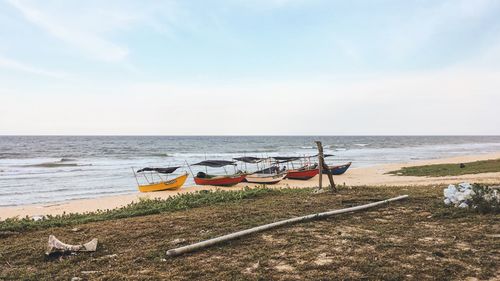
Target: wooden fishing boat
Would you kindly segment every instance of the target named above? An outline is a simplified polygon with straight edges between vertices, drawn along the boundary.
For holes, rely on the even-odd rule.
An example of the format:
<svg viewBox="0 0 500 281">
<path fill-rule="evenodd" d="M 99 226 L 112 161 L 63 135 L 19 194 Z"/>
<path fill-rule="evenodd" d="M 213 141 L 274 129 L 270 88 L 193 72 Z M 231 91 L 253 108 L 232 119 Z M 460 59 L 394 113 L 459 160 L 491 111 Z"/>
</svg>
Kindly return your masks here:
<svg viewBox="0 0 500 281">
<path fill-rule="evenodd" d="M 254 173 L 256 174 L 251 174 L 246 176 L 246 181 L 250 183 L 267 184 L 275 184 L 279 182 L 284 179 L 287 175 L 286 173 L 276 174 L 270 174 Z"/>
<path fill-rule="evenodd" d="M 162 191 L 163 190 L 172 190 L 179 189 L 185 182 L 188 176 L 187 172 L 185 174 L 170 180 L 151 184 L 145 185 L 139 185 L 139 191 L 142 192 Z"/>
<path fill-rule="evenodd" d="M 271 159 L 269 158 L 250 157 L 246 156 L 244 157 L 233 158 L 234 160 L 241 161 L 244 165 L 246 170 L 247 164 L 252 164 L 256 165 L 258 170 L 249 174 L 245 177 L 245 181 L 250 183 L 265 184 L 274 184 L 279 182 L 286 177 L 286 173 L 280 173 L 278 165 L 276 164 L 268 168 L 263 169 L 265 165 L 271 165 L 271 163 L 266 163 Z M 261 165 L 259 168 L 259 164 Z"/>
<path fill-rule="evenodd" d="M 202 172 L 199 172 L 194 178 L 195 183 L 198 185 L 203 185 L 226 186 L 230 186 L 235 185 L 241 182 L 245 179 L 246 175 L 245 174 L 223 175 L 209 175 Z"/>
<path fill-rule="evenodd" d="M 286 178 L 291 179 L 307 180 L 319 174 L 318 164 L 312 164 L 310 159 L 316 157 L 317 155 L 314 156 L 294 157 L 272 157 L 278 165 L 282 163 L 288 163 L 292 164 L 292 169 L 286 170 Z M 300 160 L 304 166 L 297 169 L 293 168 L 293 162 Z M 286 169 L 286 167 L 283 168 Z"/>
<path fill-rule="evenodd" d="M 332 166 L 328 166 L 328 169 L 332 175 L 340 175 L 345 173 L 348 169 L 352 163 L 353 162 L 349 162 L 347 163 L 342 165 Z M 323 171 L 324 175 L 325 174 L 328 172 L 325 168 Z"/>
<path fill-rule="evenodd" d="M 246 175 L 245 173 L 238 172 L 235 167 L 235 173 L 230 175 L 226 174 L 227 175 L 213 175 L 203 172 L 198 172 L 195 177 L 193 173 L 194 180 L 197 185 L 203 185 L 226 186 L 230 186 L 235 185 L 241 182 L 245 179 Z M 220 160 L 206 160 L 192 165 L 195 165 L 209 167 L 213 167 L 217 168 L 224 167 L 229 165 L 236 166 L 236 163 L 232 161 Z"/>
<path fill-rule="evenodd" d="M 178 189 L 183 186 L 189 174 L 185 173 L 175 178 L 168 180 L 168 178 L 164 178 L 159 174 L 163 174 L 165 175 L 173 173 L 179 167 L 159 168 L 151 168 L 147 167 L 134 172 L 138 186 L 139 192 L 148 192 L 168 190 L 173 190 Z M 137 174 L 143 175 L 144 179 L 146 180 L 147 184 L 140 184 L 137 178 Z"/>
<path fill-rule="evenodd" d="M 304 168 L 288 170 L 287 173 L 286 177 L 289 179 L 307 180 L 319 174 L 319 170 L 316 166 L 316 168 Z"/>
</svg>

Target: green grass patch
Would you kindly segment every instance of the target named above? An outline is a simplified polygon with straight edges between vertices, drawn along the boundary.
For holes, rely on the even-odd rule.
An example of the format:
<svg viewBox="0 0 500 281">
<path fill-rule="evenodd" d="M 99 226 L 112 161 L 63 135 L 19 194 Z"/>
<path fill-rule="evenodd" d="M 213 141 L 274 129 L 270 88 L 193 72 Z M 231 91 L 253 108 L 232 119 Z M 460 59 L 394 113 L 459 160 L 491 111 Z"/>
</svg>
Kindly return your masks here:
<svg viewBox="0 0 500 281">
<path fill-rule="evenodd" d="M 179 194 L 165 199 L 146 199 L 131 203 L 121 208 L 102 210 L 98 210 L 94 212 L 83 213 L 73 213 L 53 216 L 49 214 L 40 220 L 35 221 L 31 218 L 27 217 L 21 219 L 17 218 L 10 218 L 0 222 L 0 231 L 15 231 L 19 232 L 28 230 L 71 225 L 125 218 L 149 215 L 183 210 L 220 203 L 232 202 L 247 199 L 255 198 L 270 194 L 299 193 L 310 192 L 311 189 L 293 189 L 289 188 L 279 189 L 273 189 L 265 187 L 251 188 L 246 187 L 241 190 L 237 190 L 225 191 L 221 190 L 209 191 L 201 191 L 190 193 Z"/>
<path fill-rule="evenodd" d="M 399 170 L 388 172 L 388 174 L 392 174 L 402 176 L 423 176 L 432 177 L 453 176 L 469 174 L 475 174 L 493 172 L 500 172 L 500 159 L 496 159 L 492 160 L 487 160 L 464 163 L 463 167 L 459 164 L 439 164 L 418 166 L 408 167 L 404 167 Z"/>
</svg>

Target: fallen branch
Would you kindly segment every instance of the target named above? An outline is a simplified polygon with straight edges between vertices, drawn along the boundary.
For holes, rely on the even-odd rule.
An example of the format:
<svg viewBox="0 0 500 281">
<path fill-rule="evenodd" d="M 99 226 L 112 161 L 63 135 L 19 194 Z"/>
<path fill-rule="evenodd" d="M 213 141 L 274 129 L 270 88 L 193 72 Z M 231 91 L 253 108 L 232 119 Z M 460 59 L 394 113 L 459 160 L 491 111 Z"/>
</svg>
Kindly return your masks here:
<svg viewBox="0 0 500 281">
<path fill-rule="evenodd" d="M 235 239 L 244 236 L 270 229 L 285 225 L 317 219 L 328 217 L 334 215 L 345 213 L 353 212 L 370 208 L 391 202 L 405 199 L 409 196 L 407 195 L 400 196 L 381 201 L 353 207 L 314 214 L 298 217 L 276 222 L 229 234 L 193 244 L 168 250 L 166 254 L 169 256 L 175 256 L 201 249 L 218 243 Z"/>
<path fill-rule="evenodd" d="M 56 253 L 77 252 L 91 252 L 96 251 L 98 240 L 95 238 L 90 241 L 90 242 L 83 244 L 78 245 L 74 245 L 66 244 L 57 239 L 54 235 L 50 235 L 49 238 L 48 243 L 47 250 L 44 254 L 49 255 Z"/>
</svg>

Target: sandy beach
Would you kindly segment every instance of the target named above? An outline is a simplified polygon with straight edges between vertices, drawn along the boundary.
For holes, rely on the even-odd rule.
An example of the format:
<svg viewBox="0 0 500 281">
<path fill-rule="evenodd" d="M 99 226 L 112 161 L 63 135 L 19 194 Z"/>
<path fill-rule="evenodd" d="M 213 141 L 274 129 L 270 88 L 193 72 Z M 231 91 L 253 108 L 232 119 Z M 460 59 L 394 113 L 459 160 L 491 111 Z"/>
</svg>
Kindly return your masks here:
<svg viewBox="0 0 500 281">
<path fill-rule="evenodd" d="M 387 172 L 399 169 L 402 167 L 423 165 L 430 164 L 453 163 L 461 163 L 500 158 L 500 152 L 487 154 L 471 155 L 449 158 L 415 161 L 403 163 L 395 163 L 362 168 L 350 168 L 346 174 L 333 177 L 337 184 L 351 186 L 377 185 L 392 186 L 431 185 L 442 185 L 464 181 L 478 183 L 500 183 L 500 173 L 488 173 L 441 177 L 419 177 L 397 176 L 386 174 Z M 242 183 L 235 186 L 225 188 L 209 186 L 187 186 L 175 191 L 168 191 L 149 193 L 138 193 L 103 197 L 81 200 L 75 200 L 63 202 L 46 204 L 26 205 L 7 207 L 0 207 L 0 220 L 15 217 L 54 215 L 66 213 L 79 213 L 117 208 L 139 200 L 142 198 L 167 198 L 174 195 L 202 190 L 212 190 L 219 189 L 228 190 L 241 189 L 247 186 L 253 187 L 254 185 L 246 183 Z M 297 188 L 306 187 L 313 187 L 318 185 L 318 176 L 306 181 L 292 180 L 285 180 L 277 184 L 271 186 L 276 188 L 285 187 Z M 329 182 L 325 176 L 324 183 Z"/>
</svg>

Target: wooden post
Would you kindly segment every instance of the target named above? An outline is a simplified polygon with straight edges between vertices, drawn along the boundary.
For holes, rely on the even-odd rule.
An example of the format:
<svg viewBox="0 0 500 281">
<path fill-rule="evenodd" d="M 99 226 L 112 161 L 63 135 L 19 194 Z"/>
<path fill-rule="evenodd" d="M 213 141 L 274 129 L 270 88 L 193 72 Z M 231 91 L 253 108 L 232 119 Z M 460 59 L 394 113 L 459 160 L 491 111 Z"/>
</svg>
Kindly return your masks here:
<svg viewBox="0 0 500 281">
<path fill-rule="evenodd" d="M 319 189 L 322 189 L 323 168 L 323 160 L 324 162 L 323 155 L 323 149 L 322 144 L 320 141 L 316 141 L 316 142 L 318 149 L 318 162 L 319 168 L 318 166 L 319 172 Z"/>
<path fill-rule="evenodd" d="M 325 164 L 322 144 L 320 141 L 316 141 L 316 142 L 318 149 L 319 170 L 319 174 L 320 178 L 319 181 L 320 188 L 322 188 L 322 171 L 326 169 L 328 177 L 330 183 L 330 187 L 333 192 L 337 191 L 331 172 L 326 164 Z"/>
</svg>

